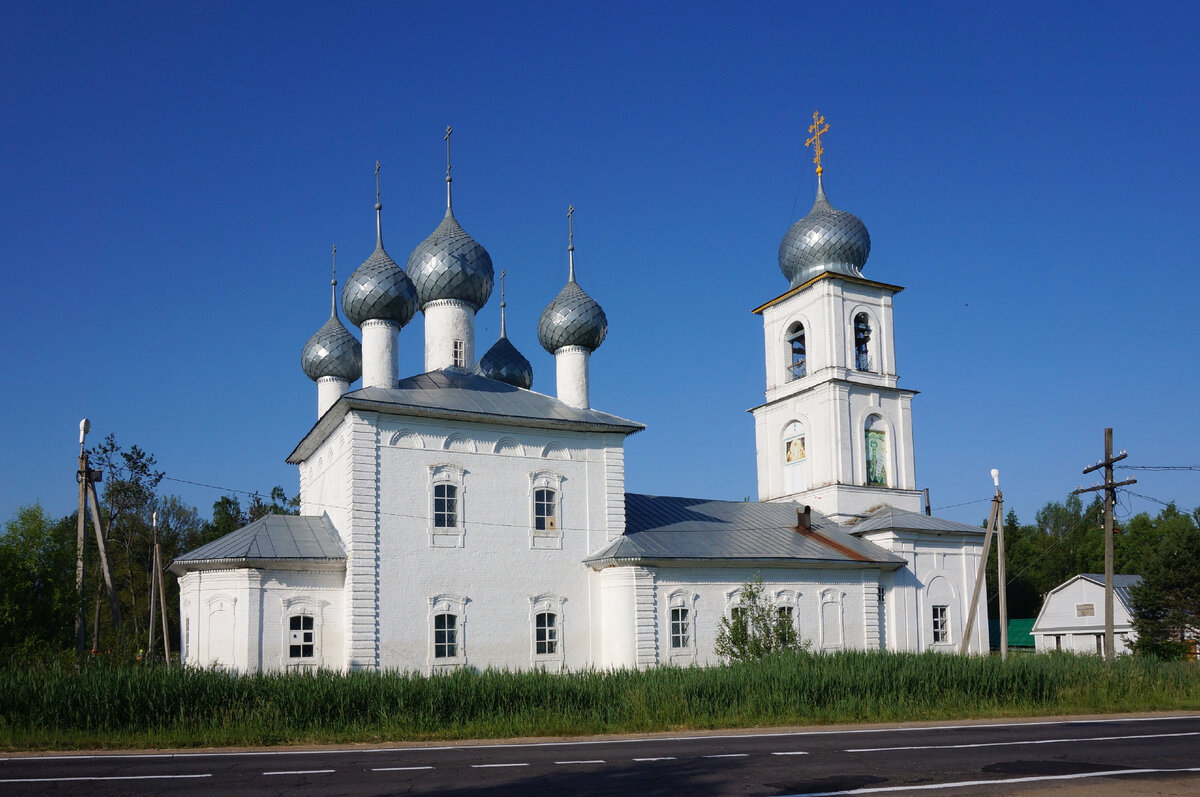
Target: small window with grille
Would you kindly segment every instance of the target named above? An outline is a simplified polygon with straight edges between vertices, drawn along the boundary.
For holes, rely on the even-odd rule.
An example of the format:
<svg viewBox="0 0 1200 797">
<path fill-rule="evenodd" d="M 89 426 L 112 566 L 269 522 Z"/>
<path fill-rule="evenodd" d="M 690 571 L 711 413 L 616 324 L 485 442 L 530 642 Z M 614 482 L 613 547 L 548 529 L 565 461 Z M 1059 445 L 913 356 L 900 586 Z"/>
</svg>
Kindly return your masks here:
<svg viewBox="0 0 1200 797">
<path fill-rule="evenodd" d="M 672 649 L 685 649 L 691 646 L 691 621 L 689 609 L 685 607 L 671 608 L 671 623 L 670 632 Z"/>
<path fill-rule="evenodd" d="M 558 638 L 557 615 L 551 612 L 537 613 L 535 619 L 535 651 L 537 655 L 555 655 L 558 651 Z"/>
<path fill-rule="evenodd" d="M 434 484 L 434 504 L 433 511 L 434 527 L 439 528 L 456 528 L 458 524 L 458 489 L 456 485 L 443 483 Z"/>
<path fill-rule="evenodd" d="M 557 492 L 550 488 L 537 488 L 534 492 L 534 528 L 539 531 L 556 530 L 558 526 L 557 521 Z"/>
<path fill-rule="evenodd" d="M 460 339 L 455 339 L 453 342 L 453 363 L 455 367 L 461 368 L 465 368 L 465 341 Z"/>
<path fill-rule="evenodd" d="M 457 616 L 450 613 L 442 613 L 435 616 L 434 621 L 434 659 L 453 658 L 458 655 L 458 639 Z"/>
<path fill-rule="evenodd" d="M 932 622 L 933 641 L 935 644 L 949 642 L 949 623 L 948 606 L 942 605 L 934 605 L 932 608 Z"/>
</svg>

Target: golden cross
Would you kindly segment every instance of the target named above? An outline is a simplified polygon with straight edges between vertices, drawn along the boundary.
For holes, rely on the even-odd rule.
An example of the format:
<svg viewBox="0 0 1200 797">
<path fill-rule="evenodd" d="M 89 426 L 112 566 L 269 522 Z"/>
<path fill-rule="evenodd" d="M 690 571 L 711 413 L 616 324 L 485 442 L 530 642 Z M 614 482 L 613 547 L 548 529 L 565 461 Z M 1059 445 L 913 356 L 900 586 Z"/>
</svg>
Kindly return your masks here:
<svg viewBox="0 0 1200 797">
<path fill-rule="evenodd" d="M 820 176 L 823 172 L 823 168 L 821 164 L 821 160 L 823 153 L 823 147 L 821 143 L 821 136 L 829 131 L 829 125 L 825 122 L 825 118 L 820 115 L 818 111 L 814 111 L 813 116 L 813 124 L 809 126 L 808 131 L 813 135 L 805 142 L 805 146 L 814 146 L 814 163 L 817 165 L 816 172 Z"/>
<path fill-rule="evenodd" d="M 572 219 L 575 208 L 570 204 L 567 215 L 569 226 L 569 249 L 573 250 L 573 223 Z"/>
</svg>

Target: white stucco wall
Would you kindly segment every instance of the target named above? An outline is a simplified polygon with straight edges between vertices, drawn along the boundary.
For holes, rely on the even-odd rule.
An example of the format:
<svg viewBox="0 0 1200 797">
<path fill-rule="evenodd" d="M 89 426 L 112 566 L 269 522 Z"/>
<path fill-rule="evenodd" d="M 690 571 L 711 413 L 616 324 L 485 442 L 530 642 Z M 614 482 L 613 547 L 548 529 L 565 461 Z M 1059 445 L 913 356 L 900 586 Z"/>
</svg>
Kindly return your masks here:
<svg viewBox="0 0 1200 797">
<path fill-rule="evenodd" d="M 400 326 L 394 322 L 376 319 L 365 320 L 361 326 L 362 338 L 362 387 L 394 388 L 398 378 L 398 342 Z"/>
<path fill-rule="evenodd" d="M 475 309 L 464 301 L 453 299 L 441 299 L 427 303 L 422 310 L 425 321 L 425 372 L 456 367 L 454 360 L 454 340 L 462 341 L 464 345 L 464 362 L 460 369 L 467 371 L 473 370 L 475 366 Z"/>
</svg>

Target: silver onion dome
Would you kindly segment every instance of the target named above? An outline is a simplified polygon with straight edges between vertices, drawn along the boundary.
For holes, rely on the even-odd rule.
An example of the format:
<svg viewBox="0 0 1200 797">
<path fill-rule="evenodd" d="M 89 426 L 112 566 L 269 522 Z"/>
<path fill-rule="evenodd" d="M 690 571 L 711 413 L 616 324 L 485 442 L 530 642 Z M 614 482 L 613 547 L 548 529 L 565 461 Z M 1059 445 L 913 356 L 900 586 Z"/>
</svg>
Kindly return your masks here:
<svg viewBox="0 0 1200 797">
<path fill-rule="evenodd" d="M 335 314 L 309 339 L 302 350 L 301 365 L 306 375 L 314 381 L 326 376 L 339 378 L 351 382 L 360 378 L 362 371 L 362 353 L 361 344 L 345 327 Z"/>
<path fill-rule="evenodd" d="M 851 276 L 860 276 L 870 251 L 870 236 L 864 223 L 851 213 L 835 209 L 826 198 L 819 176 L 816 200 L 810 212 L 791 226 L 780 243 L 778 258 L 780 268 L 793 288 L 824 272 L 829 272 Z"/>
<path fill-rule="evenodd" d="M 477 371 L 480 375 L 524 389 L 532 388 L 533 374 L 531 364 L 505 336 L 501 336 L 478 362 Z"/>
<path fill-rule="evenodd" d="M 373 252 L 344 284 L 342 291 L 342 307 L 346 317 L 360 328 L 366 320 L 379 320 L 390 321 L 404 327 L 413 317 L 417 309 L 417 295 L 414 285 L 405 272 L 388 256 L 380 241 Z"/>
<path fill-rule="evenodd" d="M 593 299 L 576 283 L 572 272 L 571 278 L 555 299 L 543 310 L 538 323 L 538 340 L 551 355 L 564 346 L 581 346 L 593 351 L 600 346 L 607 334 L 607 319 L 600 305 Z"/>
<path fill-rule="evenodd" d="M 414 249 L 407 262 L 407 273 L 415 288 L 421 309 L 431 302 L 443 299 L 464 300 L 477 311 L 486 304 L 493 288 L 494 274 L 491 258 L 485 249 L 462 229 L 449 208 L 446 215 L 431 235 Z"/>
</svg>

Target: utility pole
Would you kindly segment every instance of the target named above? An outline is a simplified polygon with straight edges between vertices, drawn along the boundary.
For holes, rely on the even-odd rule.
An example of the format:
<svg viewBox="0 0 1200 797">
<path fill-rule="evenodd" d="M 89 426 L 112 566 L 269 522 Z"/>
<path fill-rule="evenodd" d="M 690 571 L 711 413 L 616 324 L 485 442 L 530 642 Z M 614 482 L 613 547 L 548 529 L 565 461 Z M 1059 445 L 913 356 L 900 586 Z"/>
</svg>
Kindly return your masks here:
<svg viewBox="0 0 1200 797">
<path fill-rule="evenodd" d="M 90 420 L 84 418 L 79 425 L 79 439 L 80 451 L 78 460 L 77 481 L 79 485 L 79 513 L 77 521 L 77 541 L 76 583 L 77 601 L 76 624 L 76 653 L 82 658 L 86 649 L 85 549 L 86 545 L 86 528 L 89 506 L 98 548 L 101 571 L 108 592 L 114 624 L 118 629 L 121 624 L 120 608 L 109 565 L 106 545 L 98 510 L 99 502 L 94 484 L 102 479 L 102 471 L 90 468 L 88 455 L 85 445 L 86 436 L 91 428 Z M 94 635 L 98 635 L 99 608 L 97 604 L 97 630 Z"/>
<path fill-rule="evenodd" d="M 981 591 L 983 587 L 992 538 L 999 521 L 998 517 L 1001 510 L 1001 501 L 999 489 L 997 485 L 997 495 L 993 497 L 982 554 L 978 568 L 968 616 L 960 650 L 960 655 L 965 655 L 968 651 Z M 994 471 L 994 479 L 998 479 L 998 472 Z"/>
<path fill-rule="evenodd" d="M 146 649 L 146 656 L 154 656 L 156 611 L 161 609 L 164 658 L 165 665 L 170 666 L 170 650 L 165 593 L 165 587 L 162 574 L 161 559 L 161 549 L 158 533 L 158 512 L 153 512 L 152 517 L 153 541 L 152 569 L 150 583 L 150 615 L 148 643 Z"/>
<path fill-rule="evenodd" d="M 1004 534 L 1003 503 L 1003 496 L 999 484 L 999 470 L 992 468 L 991 473 L 995 487 L 996 518 L 997 528 L 998 575 L 997 586 L 999 605 L 1000 643 L 1001 660 L 1006 660 L 1008 651 L 1008 640 L 1007 627 L 1008 617 L 1006 595 L 1006 560 Z"/>
<path fill-rule="evenodd" d="M 1112 662 L 1114 653 L 1114 634 L 1113 569 L 1114 565 L 1113 534 L 1114 529 L 1113 508 L 1116 502 L 1116 488 L 1136 483 L 1136 478 L 1118 482 L 1113 481 L 1113 464 L 1128 457 L 1125 451 L 1114 457 L 1112 451 L 1113 428 L 1105 428 L 1105 451 L 1104 458 L 1096 464 L 1084 469 L 1083 475 L 1104 468 L 1104 483 L 1086 488 L 1077 488 L 1071 494 L 1079 494 L 1104 490 L 1105 578 L 1105 621 L 1104 654 L 1105 662 Z"/>
</svg>

